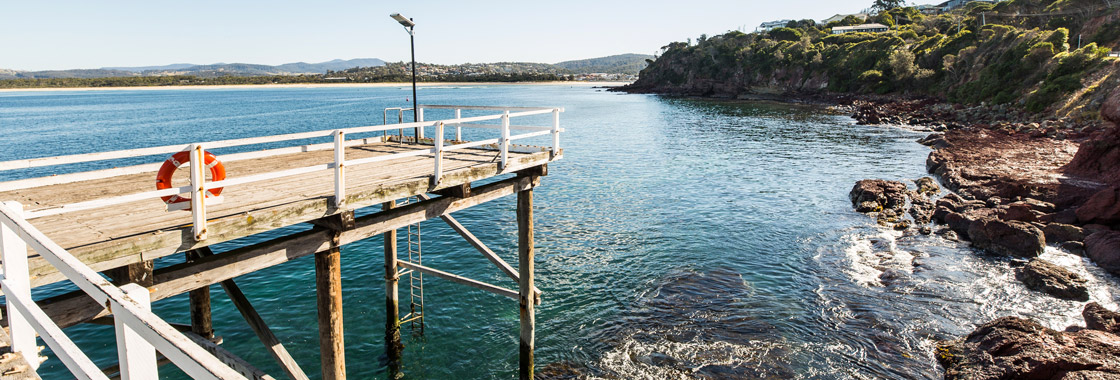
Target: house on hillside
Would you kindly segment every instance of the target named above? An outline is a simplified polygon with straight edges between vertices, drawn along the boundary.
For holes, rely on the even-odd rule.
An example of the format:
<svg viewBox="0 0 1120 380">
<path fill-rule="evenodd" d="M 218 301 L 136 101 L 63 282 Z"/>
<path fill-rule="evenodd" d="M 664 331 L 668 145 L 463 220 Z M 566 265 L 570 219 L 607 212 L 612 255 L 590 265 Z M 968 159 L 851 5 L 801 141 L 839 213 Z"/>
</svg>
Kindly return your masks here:
<svg viewBox="0 0 1120 380">
<path fill-rule="evenodd" d="M 888 31 L 889 27 L 885 25 L 876 23 L 864 24 L 852 26 L 847 26 L 833 27 L 831 34 L 835 34 L 856 33 L 860 32 L 871 33 L 879 33 Z"/>
<path fill-rule="evenodd" d="M 945 12 L 951 11 L 951 10 L 959 8 L 972 2 L 977 2 L 977 1 L 989 3 L 995 3 L 997 0 L 950 0 L 945 3 L 943 10 Z"/>
<path fill-rule="evenodd" d="M 924 15 L 933 16 L 931 15 L 936 15 L 941 14 L 947 3 L 937 4 L 939 5 L 926 4 L 914 6 L 918 11 Z"/>
<path fill-rule="evenodd" d="M 767 32 L 777 28 L 784 27 L 794 20 L 780 20 L 761 23 L 759 27 L 756 28 L 756 31 L 761 32 Z"/>
<path fill-rule="evenodd" d="M 869 16 L 867 13 L 858 13 L 854 14 L 837 14 L 829 18 L 822 20 L 822 24 L 826 25 L 831 22 L 840 21 L 849 16 L 854 16 L 862 20 L 867 20 Z"/>
</svg>

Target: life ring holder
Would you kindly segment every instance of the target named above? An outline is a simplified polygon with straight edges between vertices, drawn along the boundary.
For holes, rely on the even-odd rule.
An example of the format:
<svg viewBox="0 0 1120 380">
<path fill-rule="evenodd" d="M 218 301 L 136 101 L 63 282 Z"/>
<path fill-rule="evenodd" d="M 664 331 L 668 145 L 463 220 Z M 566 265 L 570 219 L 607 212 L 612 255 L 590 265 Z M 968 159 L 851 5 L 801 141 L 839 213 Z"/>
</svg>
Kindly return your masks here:
<svg viewBox="0 0 1120 380">
<path fill-rule="evenodd" d="M 190 153 L 187 151 L 182 151 L 173 155 L 164 162 L 157 173 L 156 184 L 156 189 L 161 190 L 171 188 L 171 179 L 177 169 L 182 165 L 189 164 L 190 160 Z M 209 170 L 211 175 L 211 181 L 220 181 L 226 179 L 226 172 L 223 164 L 217 157 L 209 152 L 204 152 L 204 168 Z M 176 194 L 162 197 L 161 198 L 167 205 L 168 211 L 177 210 L 191 210 L 190 197 Z M 220 196 L 223 188 L 214 188 L 205 190 L 205 198 L 219 201 L 211 203 L 219 203 L 221 199 Z"/>
</svg>

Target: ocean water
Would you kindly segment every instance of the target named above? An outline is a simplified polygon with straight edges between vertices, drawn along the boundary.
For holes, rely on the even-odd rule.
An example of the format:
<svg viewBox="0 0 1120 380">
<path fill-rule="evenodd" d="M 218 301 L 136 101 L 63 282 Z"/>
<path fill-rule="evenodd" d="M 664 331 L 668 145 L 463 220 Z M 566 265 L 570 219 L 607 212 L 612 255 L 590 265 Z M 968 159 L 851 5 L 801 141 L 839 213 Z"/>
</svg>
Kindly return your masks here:
<svg viewBox="0 0 1120 380">
<path fill-rule="evenodd" d="M 872 219 L 853 211 L 846 195 L 856 180 L 867 178 L 910 180 L 923 176 L 927 148 L 914 142 L 924 133 L 888 126 L 858 126 L 850 118 L 815 107 L 618 94 L 582 86 L 521 85 L 420 88 L 422 104 L 562 106 L 564 160 L 554 163 L 535 194 L 537 285 L 545 292 L 537 316 L 537 371 L 547 376 L 576 373 L 584 377 L 615 379 L 801 378 L 812 379 L 942 378 L 931 349 L 934 341 L 967 334 L 977 325 L 1007 314 L 1035 318 L 1053 329 L 1079 323 L 1083 303 L 1058 300 L 1030 291 L 1013 278 L 1013 261 L 979 254 L 964 243 L 882 229 Z M 377 124 L 381 125 L 384 107 L 408 106 L 409 88 L 257 88 L 133 91 L 0 92 L 0 160 L 69 154 Z M 426 286 L 426 329 L 422 336 L 404 326 L 403 379 L 501 379 L 517 377 L 518 304 L 502 297 L 429 277 Z M 345 246 L 342 252 L 347 371 L 350 378 L 388 378 L 384 352 L 384 294 L 380 237 Z M 306 373 L 319 378 L 313 258 L 306 257 L 235 279 Z M 421 224 L 426 265 L 510 287 L 516 286 L 438 219 Z M 516 229 L 514 196 L 453 214 L 507 261 L 516 264 Z M 284 376 L 218 286 L 212 292 L 216 333 L 224 338 L 224 347 L 279 378 Z M 1049 247 L 1044 256 L 1089 278 L 1093 300 L 1115 309 L 1120 292 L 1119 281 L 1080 257 Z M 115 346 L 111 326 L 81 325 L 65 330 L 100 366 L 115 365 Z M 185 295 L 154 303 L 155 312 L 170 322 L 189 323 Z M 29 172 L 0 172 L 0 180 L 130 164 L 141 159 Z M 307 227 L 294 227 L 217 246 L 218 252 Z M 63 365 L 55 357 L 44 363 L 44 378 L 67 378 Z M 58 286 L 36 291 L 37 299 L 68 290 Z M 163 378 L 184 378 L 173 366 L 163 366 Z M 174 257 L 157 261 L 157 267 L 180 262 Z M 493 137 L 469 132 L 467 139 Z M 428 120 L 451 116 L 428 113 Z"/>
</svg>

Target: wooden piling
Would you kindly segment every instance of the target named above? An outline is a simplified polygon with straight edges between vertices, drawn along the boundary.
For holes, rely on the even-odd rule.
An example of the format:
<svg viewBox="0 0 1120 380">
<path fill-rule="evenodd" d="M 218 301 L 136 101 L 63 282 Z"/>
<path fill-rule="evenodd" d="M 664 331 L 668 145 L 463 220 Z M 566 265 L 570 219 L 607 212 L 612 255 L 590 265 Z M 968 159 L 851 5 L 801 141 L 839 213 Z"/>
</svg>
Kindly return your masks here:
<svg viewBox="0 0 1120 380">
<path fill-rule="evenodd" d="M 152 260 L 147 260 L 104 271 L 116 285 L 123 285 L 129 283 L 135 283 L 138 285 L 146 287 L 152 286 L 154 279 L 153 275 L 154 263 Z"/>
<path fill-rule="evenodd" d="M 534 309 L 534 249 L 533 236 L 532 189 L 517 192 L 518 251 L 519 261 L 520 348 L 520 379 L 529 380 L 533 379 L 534 363 L 535 320 Z"/>
<path fill-rule="evenodd" d="M 214 339 L 214 334 L 212 322 L 211 304 L 209 286 L 204 286 L 189 292 L 189 302 L 191 326 L 191 331 L 200 336 L 207 339 Z M 186 251 L 186 263 L 193 263 L 202 258 L 203 254 L 194 250 Z M 205 249 L 210 250 L 207 246 Z"/>
<path fill-rule="evenodd" d="M 390 372 L 395 374 L 400 372 L 400 362 L 403 346 L 400 333 L 399 304 L 398 296 L 397 233 L 395 229 L 384 233 L 384 263 L 386 287 L 386 328 L 385 339 Z M 396 200 L 382 204 L 382 211 L 388 211 L 396 207 Z"/>
<path fill-rule="evenodd" d="M 331 248 L 326 251 L 315 253 L 315 261 L 318 317 L 322 374 L 322 378 L 327 380 L 346 379 L 345 366 L 343 328 L 341 277 L 340 254 L 340 232 L 335 231 L 332 238 Z"/>
</svg>

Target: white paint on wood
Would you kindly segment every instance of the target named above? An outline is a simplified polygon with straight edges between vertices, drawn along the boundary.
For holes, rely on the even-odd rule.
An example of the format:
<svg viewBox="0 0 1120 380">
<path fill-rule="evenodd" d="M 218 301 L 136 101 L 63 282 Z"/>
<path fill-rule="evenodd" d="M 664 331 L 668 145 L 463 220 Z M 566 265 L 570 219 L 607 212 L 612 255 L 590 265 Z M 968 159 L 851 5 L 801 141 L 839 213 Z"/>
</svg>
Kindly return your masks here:
<svg viewBox="0 0 1120 380">
<path fill-rule="evenodd" d="M 27 221 L 15 215 L 9 207 L 0 204 L 0 222 L 15 230 L 19 237 L 55 267 L 63 275 L 89 296 L 102 305 L 108 304 L 115 317 L 119 318 L 191 377 L 197 379 L 245 379 L 241 375 L 218 360 L 213 355 L 194 344 L 180 332 L 151 312 L 144 309 L 122 291 L 44 235 Z"/>
<path fill-rule="evenodd" d="M 32 300 L 30 296 L 11 291 L 11 281 L 0 276 L 0 282 L 6 297 L 6 302 L 9 308 L 9 316 L 13 315 L 11 311 L 14 305 L 18 313 L 29 316 L 29 323 L 28 328 L 33 328 L 70 371 L 77 379 L 88 379 L 109 380 L 93 362 L 92 362 Z M 37 354 L 30 356 L 23 355 L 29 365 L 38 366 Z"/>
<path fill-rule="evenodd" d="M 434 166 L 433 177 L 431 185 L 433 187 L 439 185 L 442 174 L 443 153 L 444 147 L 444 123 L 439 122 L 436 126 L 434 138 Z"/>
<path fill-rule="evenodd" d="M 334 207 L 341 209 L 345 202 L 345 182 L 345 136 L 343 130 L 337 130 L 334 135 L 335 140 L 334 145 Z"/>
<path fill-rule="evenodd" d="M 461 124 L 455 124 L 456 131 L 455 138 L 456 141 L 460 141 L 462 140 L 461 133 Z M 454 115 L 455 119 L 460 119 L 461 117 L 461 109 L 457 107 L 454 111 Z"/>
<path fill-rule="evenodd" d="M 191 197 L 190 201 L 192 209 L 193 233 L 195 241 L 202 241 L 206 239 L 207 233 L 206 225 L 207 221 L 205 203 L 206 194 L 205 167 L 205 153 L 201 144 L 192 144 L 190 152 L 190 167 Z"/>
<path fill-rule="evenodd" d="M 6 223 L 0 223 L 0 260 L 2 260 L 3 274 L 10 285 L 4 289 L 4 294 L 9 297 L 22 296 L 29 300 L 31 299 L 27 249 L 27 244 L 20 238 L 13 225 Z M 12 351 L 21 353 L 34 370 L 39 367 L 38 354 L 35 337 L 35 332 L 32 328 L 28 316 L 15 308 L 12 302 L 7 302 L 7 314 L 9 321 L 11 344 Z M 15 217 L 21 217 L 23 206 L 17 202 L 5 202 L 4 204 Z"/>
<path fill-rule="evenodd" d="M 155 348 L 143 338 L 130 326 L 125 323 L 125 318 L 118 317 L 114 319 L 120 373 L 122 380 L 141 380 L 158 379 L 158 368 Z M 150 311 L 150 296 L 148 290 L 141 286 L 132 283 L 124 285 L 120 289 L 143 310 Z"/>
<path fill-rule="evenodd" d="M 499 168 L 502 172 L 506 169 L 507 165 L 509 145 L 510 136 L 510 132 L 509 128 L 510 124 L 510 114 L 508 110 L 504 112 L 502 119 L 502 125 L 500 143 L 500 161 Z"/>
</svg>

